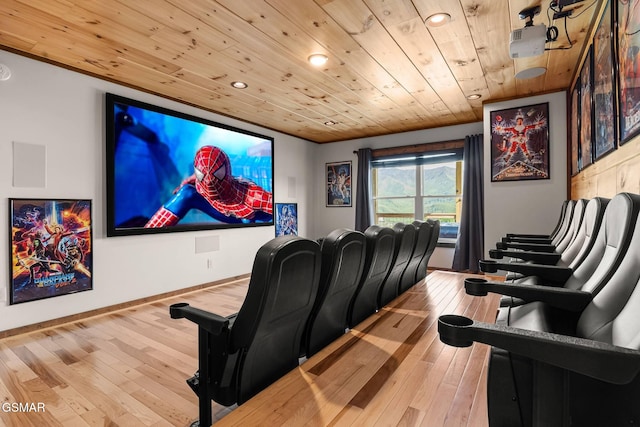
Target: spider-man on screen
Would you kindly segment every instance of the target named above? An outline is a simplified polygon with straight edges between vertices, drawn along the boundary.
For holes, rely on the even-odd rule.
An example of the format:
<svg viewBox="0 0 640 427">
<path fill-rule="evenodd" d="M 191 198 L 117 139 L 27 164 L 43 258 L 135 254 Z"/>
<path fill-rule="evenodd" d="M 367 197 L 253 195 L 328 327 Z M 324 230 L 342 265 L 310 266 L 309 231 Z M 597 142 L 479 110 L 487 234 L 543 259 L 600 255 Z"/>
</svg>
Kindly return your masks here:
<svg viewBox="0 0 640 427">
<path fill-rule="evenodd" d="M 212 146 L 204 146 L 197 151 L 194 161 L 194 174 L 184 180 L 169 201 L 162 206 L 145 225 L 146 228 L 162 227 L 175 225 L 192 209 L 197 209 L 220 221 L 228 223 L 263 221 L 270 219 L 273 212 L 272 195 L 253 182 L 233 177 L 229 158 L 225 152 L 218 147 Z"/>
<path fill-rule="evenodd" d="M 273 204 L 273 138 L 111 94 L 107 94 L 107 236 L 267 226 L 274 225 Z"/>
</svg>

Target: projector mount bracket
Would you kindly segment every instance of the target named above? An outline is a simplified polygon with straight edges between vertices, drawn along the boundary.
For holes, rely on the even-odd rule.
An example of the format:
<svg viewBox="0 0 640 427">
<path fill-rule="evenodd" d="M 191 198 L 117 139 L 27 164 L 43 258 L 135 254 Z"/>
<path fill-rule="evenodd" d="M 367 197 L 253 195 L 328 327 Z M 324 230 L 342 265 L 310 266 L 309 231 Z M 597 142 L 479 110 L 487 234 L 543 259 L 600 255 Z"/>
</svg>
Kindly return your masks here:
<svg viewBox="0 0 640 427">
<path fill-rule="evenodd" d="M 541 8 L 540 4 L 535 6 L 529 7 L 524 9 L 519 12 L 519 18 L 523 20 L 526 20 L 525 27 L 528 27 L 533 25 L 533 18 L 541 12 Z"/>
</svg>

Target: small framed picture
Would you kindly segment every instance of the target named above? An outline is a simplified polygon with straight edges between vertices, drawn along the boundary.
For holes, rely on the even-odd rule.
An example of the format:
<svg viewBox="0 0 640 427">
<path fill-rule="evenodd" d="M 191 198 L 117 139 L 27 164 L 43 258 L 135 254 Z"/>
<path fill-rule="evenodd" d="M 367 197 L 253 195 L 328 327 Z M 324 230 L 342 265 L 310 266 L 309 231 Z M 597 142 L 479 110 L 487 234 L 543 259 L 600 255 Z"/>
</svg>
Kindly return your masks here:
<svg viewBox="0 0 640 427">
<path fill-rule="evenodd" d="M 275 227 L 276 237 L 287 235 L 298 235 L 298 222 L 297 203 L 276 203 L 275 218 Z"/>
<path fill-rule="evenodd" d="M 10 303 L 15 304 L 68 294 L 92 289 L 92 271 L 93 263 L 92 240 L 92 205 L 90 200 L 54 199 L 9 199 L 10 237 L 11 248 L 10 259 Z"/>
<path fill-rule="evenodd" d="M 352 188 L 351 183 L 352 161 L 344 161 L 346 162 L 326 163 L 326 175 L 327 207 L 352 207 Z"/>
</svg>

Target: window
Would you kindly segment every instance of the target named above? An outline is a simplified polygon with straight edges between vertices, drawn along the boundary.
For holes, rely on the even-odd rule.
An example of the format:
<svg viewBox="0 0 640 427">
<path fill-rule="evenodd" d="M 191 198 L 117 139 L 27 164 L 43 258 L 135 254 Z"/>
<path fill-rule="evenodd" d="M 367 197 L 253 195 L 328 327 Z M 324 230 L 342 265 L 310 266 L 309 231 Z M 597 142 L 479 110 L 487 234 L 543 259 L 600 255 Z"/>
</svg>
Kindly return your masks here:
<svg viewBox="0 0 640 427">
<path fill-rule="evenodd" d="M 376 158 L 372 161 L 372 187 L 375 224 L 390 227 L 399 222 L 410 223 L 417 219 L 438 219 L 441 225 L 439 243 L 454 243 L 457 238 L 462 202 L 462 172 L 463 164 L 461 148 L 425 152 L 414 155 L 395 155 Z"/>
</svg>

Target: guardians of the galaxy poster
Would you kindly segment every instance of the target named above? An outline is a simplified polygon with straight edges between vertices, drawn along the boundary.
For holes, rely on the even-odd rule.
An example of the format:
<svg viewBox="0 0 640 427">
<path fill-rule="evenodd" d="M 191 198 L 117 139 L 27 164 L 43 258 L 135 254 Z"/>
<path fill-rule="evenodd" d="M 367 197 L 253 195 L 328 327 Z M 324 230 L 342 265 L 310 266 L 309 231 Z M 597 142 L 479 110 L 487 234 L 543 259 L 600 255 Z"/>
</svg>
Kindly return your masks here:
<svg viewBox="0 0 640 427">
<path fill-rule="evenodd" d="M 15 304 L 92 289 L 92 269 L 93 265 L 92 242 L 91 200 L 14 199 L 10 199 L 11 241 L 11 282 L 10 303 Z"/>
</svg>

